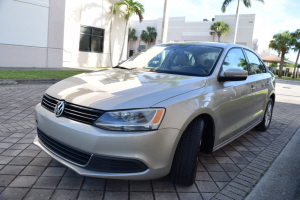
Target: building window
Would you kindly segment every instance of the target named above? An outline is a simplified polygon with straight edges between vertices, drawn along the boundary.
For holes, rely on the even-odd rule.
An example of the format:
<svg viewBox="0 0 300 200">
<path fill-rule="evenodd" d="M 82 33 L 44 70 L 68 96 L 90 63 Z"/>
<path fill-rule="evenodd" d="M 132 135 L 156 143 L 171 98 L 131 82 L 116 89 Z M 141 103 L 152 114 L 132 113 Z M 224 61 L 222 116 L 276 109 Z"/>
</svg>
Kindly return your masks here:
<svg viewBox="0 0 300 200">
<path fill-rule="evenodd" d="M 103 47 L 104 29 L 89 27 L 81 26 L 80 31 L 80 41 L 79 50 L 82 51 L 91 52 L 95 52 L 102 53 L 103 51 Z"/>
<path fill-rule="evenodd" d="M 129 57 L 133 56 L 135 54 L 135 50 L 130 50 L 129 53 Z"/>
</svg>

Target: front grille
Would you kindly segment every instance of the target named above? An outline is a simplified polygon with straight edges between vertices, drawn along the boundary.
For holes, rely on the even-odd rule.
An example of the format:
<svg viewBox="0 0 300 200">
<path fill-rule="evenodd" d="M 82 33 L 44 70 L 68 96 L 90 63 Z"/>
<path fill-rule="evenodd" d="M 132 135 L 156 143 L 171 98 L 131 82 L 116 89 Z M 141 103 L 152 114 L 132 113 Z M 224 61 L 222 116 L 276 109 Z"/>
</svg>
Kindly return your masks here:
<svg viewBox="0 0 300 200">
<path fill-rule="evenodd" d="M 92 154 L 87 153 L 76 149 L 57 141 L 43 133 L 41 130 L 37 129 L 37 133 L 40 140 L 47 149 L 48 149 L 59 156 L 67 160 L 79 165 L 86 165 L 88 162 Z"/>
<path fill-rule="evenodd" d="M 93 155 L 89 163 L 86 167 L 87 169 L 104 172 L 121 173 L 131 173 L 142 172 L 148 169 L 148 168 L 145 164 L 140 161 L 132 159 L 115 158 L 102 156 L 94 155 Z"/>
<path fill-rule="evenodd" d="M 43 103 L 41 103 L 43 107 L 52 112 L 54 112 L 54 109 L 59 100 L 58 100 L 54 98 L 49 96 L 50 95 L 45 94 L 43 97 L 42 102 Z"/>
<path fill-rule="evenodd" d="M 117 173 L 130 173 L 143 172 L 149 168 L 142 162 L 138 160 L 133 159 L 129 159 L 110 157 L 91 154 L 74 148 L 67 145 L 52 138 L 43 132 L 39 129 L 37 129 L 37 134 L 40 141 L 45 147 L 53 153 L 65 160 L 74 164 L 76 164 L 85 169 L 102 172 Z"/>
<path fill-rule="evenodd" d="M 88 108 L 74 104 L 67 102 L 65 102 L 65 108 L 61 116 L 70 119 L 87 124 L 93 124 L 104 112 L 104 111 Z M 60 100 L 45 94 L 43 97 L 41 105 L 48 110 L 54 113 L 54 109 L 56 105 Z"/>
</svg>

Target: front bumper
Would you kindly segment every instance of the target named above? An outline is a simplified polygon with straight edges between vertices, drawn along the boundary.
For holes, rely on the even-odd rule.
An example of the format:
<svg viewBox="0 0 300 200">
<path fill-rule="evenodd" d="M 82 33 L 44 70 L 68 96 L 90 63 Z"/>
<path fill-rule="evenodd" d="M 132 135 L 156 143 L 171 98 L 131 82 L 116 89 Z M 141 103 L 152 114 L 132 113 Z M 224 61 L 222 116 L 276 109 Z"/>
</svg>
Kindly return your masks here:
<svg viewBox="0 0 300 200">
<path fill-rule="evenodd" d="M 79 164 L 69 159 L 65 156 L 62 156 L 49 149 L 42 138 L 36 137 L 34 143 L 56 160 L 77 172 L 79 175 L 107 178 L 141 180 L 158 178 L 168 174 L 171 167 L 174 154 L 180 134 L 179 130 L 170 128 L 152 131 L 136 132 L 107 131 L 88 125 L 68 119 L 62 117 L 58 118 L 52 113 L 45 109 L 39 104 L 36 108 L 36 117 L 38 130 L 50 138 L 58 142 L 81 151 L 92 155 L 87 164 Z M 139 163 L 142 170 L 131 171 L 105 170 L 98 167 L 99 162 L 94 161 L 92 157 L 109 158 L 126 161 L 131 161 Z"/>
</svg>

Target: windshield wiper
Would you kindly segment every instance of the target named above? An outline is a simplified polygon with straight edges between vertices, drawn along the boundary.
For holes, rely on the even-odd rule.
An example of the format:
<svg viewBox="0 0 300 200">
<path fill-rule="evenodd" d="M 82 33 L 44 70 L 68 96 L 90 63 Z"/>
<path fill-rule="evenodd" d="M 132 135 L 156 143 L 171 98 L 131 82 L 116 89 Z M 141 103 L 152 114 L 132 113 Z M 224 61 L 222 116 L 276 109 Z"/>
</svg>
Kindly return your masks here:
<svg viewBox="0 0 300 200">
<path fill-rule="evenodd" d="M 117 65 L 118 66 L 112 67 L 114 68 L 125 69 L 130 70 L 135 69 L 137 68 L 128 68 Z"/>
<path fill-rule="evenodd" d="M 113 68 L 128 69 L 129 68 L 122 67 L 118 65 L 114 67 Z"/>
</svg>

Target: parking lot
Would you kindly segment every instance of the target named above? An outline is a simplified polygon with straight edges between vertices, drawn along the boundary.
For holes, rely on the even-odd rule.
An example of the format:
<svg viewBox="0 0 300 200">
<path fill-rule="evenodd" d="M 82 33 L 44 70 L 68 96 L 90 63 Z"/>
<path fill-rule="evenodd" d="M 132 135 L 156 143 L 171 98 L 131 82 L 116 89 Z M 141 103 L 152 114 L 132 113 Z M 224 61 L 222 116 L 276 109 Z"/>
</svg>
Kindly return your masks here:
<svg viewBox="0 0 300 200">
<path fill-rule="evenodd" d="M 281 81 L 277 83 L 276 89 L 277 95 L 272 122 L 267 132 L 259 132 L 252 130 L 236 140 L 211 154 L 199 154 L 200 161 L 197 172 L 195 184 L 190 187 L 186 187 L 175 185 L 166 177 L 158 180 L 138 181 L 114 180 L 99 179 L 80 176 L 52 159 L 32 143 L 36 133 L 34 115 L 34 108 L 41 100 L 43 93 L 51 85 L 47 84 L 7 85 L 9 86 L 0 85 L 0 200 L 35 199 L 109 199 L 154 200 L 181 199 L 244 199 L 270 166 L 288 142 L 300 125 L 300 81 Z"/>
</svg>

